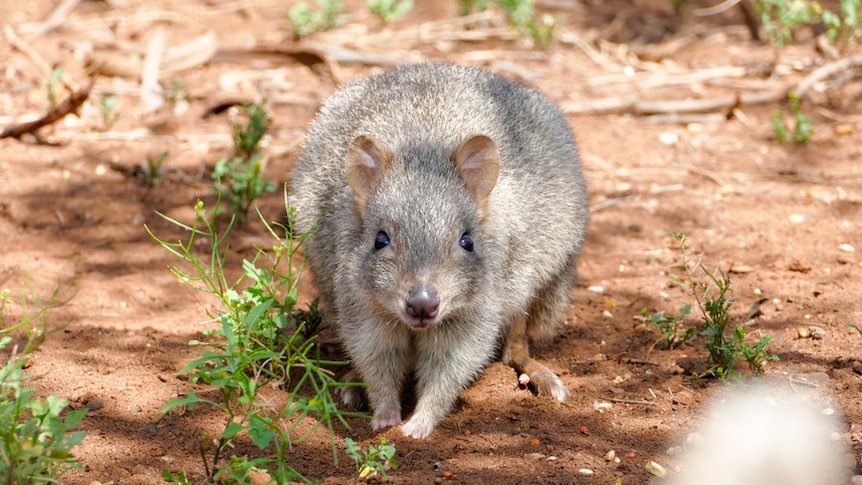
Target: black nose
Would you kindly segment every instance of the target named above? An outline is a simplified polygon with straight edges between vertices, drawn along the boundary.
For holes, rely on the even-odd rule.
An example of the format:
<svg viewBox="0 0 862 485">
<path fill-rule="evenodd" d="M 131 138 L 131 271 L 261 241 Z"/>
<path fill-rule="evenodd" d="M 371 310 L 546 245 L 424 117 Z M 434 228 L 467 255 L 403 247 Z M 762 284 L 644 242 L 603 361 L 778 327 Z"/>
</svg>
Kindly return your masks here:
<svg viewBox="0 0 862 485">
<path fill-rule="evenodd" d="M 409 316 L 423 320 L 428 319 L 432 319 L 437 316 L 440 303 L 440 298 L 435 288 L 424 286 L 415 291 L 410 292 L 406 301 L 406 311 Z"/>
</svg>

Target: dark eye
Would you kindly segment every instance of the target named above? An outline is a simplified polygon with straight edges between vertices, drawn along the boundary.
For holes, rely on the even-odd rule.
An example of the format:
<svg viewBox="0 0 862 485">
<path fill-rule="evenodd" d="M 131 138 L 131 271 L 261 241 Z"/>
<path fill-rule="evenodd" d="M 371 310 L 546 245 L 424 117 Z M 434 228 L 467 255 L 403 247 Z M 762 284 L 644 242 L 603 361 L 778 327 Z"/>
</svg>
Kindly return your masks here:
<svg viewBox="0 0 862 485">
<path fill-rule="evenodd" d="M 386 232 L 380 231 L 377 235 L 374 242 L 374 250 L 378 250 L 382 249 L 390 244 L 390 239 Z"/>
<path fill-rule="evenodd" d="M 472 238 L 468 233 L 464 233 L 461 237 L 459 241 L 459 245 L 465 250 L 469 252 L 472 252 L 474 248 L 474 244 Z"/>
</svg>

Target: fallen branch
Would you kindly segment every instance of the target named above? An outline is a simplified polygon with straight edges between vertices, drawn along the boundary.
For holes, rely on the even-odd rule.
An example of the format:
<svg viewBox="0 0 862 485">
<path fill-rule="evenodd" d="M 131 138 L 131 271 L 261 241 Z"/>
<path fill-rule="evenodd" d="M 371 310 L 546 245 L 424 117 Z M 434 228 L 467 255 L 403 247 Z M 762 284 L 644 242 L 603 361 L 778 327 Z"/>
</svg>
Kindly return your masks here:
<svg viewBox="0 0 862 485">
<path fill-rule="evenodd" d="M 34 25 L 29 33 L 28 39 L 32 40 L 58 27 L 64 23 L 71 12 L 80 2 L 80 0 L 62 0 L 45 21 Z"/>
<path fill-rule="evenodd" d="M 28 43 L 19 38 L 11 26 L 5 24 L 4 29 L 4 34 L 7 41 L 16 49 L 26 56 L 39 72 L 40 76 L 45 77 L 51 76 L 52 68 L 36 50 Z M 72 92 L 78 88 L 64 78 L 66 77 L 61 75 L 61 84 Z"/>
<path fill-rule="evenodd" d="M 711 98 L 675 100 L 642 100 L 634 96 L 601 98 L 579 101 L 572 101 L 562 104 L 563 111 L 568 114 L 616 114 L 629 113 L 643 115 L 677 113 L 728 112 L 737 107 L 780 101 L 786 98 L 789 88 L 785 86 L 771 90 L 733 95 L 728 95 Z"/>
<path fill-rule="evenodd" d="M 14 138 L 20 140 L 23 135 L 30 134 L 39 139 L 40 139 L 36 133 L 41 128 L 57 122 L 69 114 L 76 113 L 82 104 L 88 99 L 94 80 L 92 78 L 90 84 L 86 87 L 72 93 L 70 97 L 63 102 L 59 104 L 39 119 L 29 122 L 10 126 L 4 129 L 0 135 L 0 139 L 7 138 Z"/>
<path fill-rule="evenodd" d="M 641 88 L 652 88 L 671 85 L 688 84 L 707 81 L 718 78 L 743 77 L 750 74 L 748 68 L 733 66 L 725 66 L 713 68 L 675 72 L 656 71 L 635 73 L 631 75 L 625 74 L 616 74 L 592 77 L 587 80 L 588 86 L 599 86 L 608 84 L 627 83 L 636 82 Z"/>
<path fill-rule="evenodd" d="M 845 72 L 850 69 L 862 67 L 862 56 L 852 56 L 854 57 L 843 58 L 826 64 L 816 69 L 799 83 L 792 91 L 801 98 L 804 97 L 807 92 L 814 84 L 823 80 L 835 74 Z"/>
</svg>

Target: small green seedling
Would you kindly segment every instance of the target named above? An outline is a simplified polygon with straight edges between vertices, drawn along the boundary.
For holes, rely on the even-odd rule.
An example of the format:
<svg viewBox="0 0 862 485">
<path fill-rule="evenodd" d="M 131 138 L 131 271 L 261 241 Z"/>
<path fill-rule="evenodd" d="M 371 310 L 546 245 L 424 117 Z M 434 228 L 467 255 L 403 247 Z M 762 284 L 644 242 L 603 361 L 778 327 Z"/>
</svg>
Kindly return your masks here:
<svg viewBox="0 0 862 485">
<path fill-rule="evenodd" d="M 853 323 L 847 323 L 847 327 L 853 328 L 858 331 L 861 336 L 862 334 L 862 328 Z"/>
<path fill-rule="evenodd" d="M 135 177 L 144 182 L 149 187 L 154 187 L 162 181 L 163 177 L 162 166 L 170 153 L 166 151 L 157 157 L 150 154 L 147 155 L 147 166 L 142 168 L 137 166 L 134 172 Z"/>
<path fill-rule="evenodd" d="M 262 104 L 247 104 L 243 106 L 243 110 L 248 120 L 246 124 L 240 122 L 233 125 L 233 138 L 235 154 L 243 157 L 248 158 L 256 154 L 260 151 L 260 142 L 268 130 L 272 121 Z"/>
<path fill-rule="evenodd" d="M 839 9 L 840 15 L 829 11 L 824 11 L 822 15 L 822 20 L 827 29 L 827 35 L 831 43 L 838 46 L 841 51 L 845 50 L 850 43 L 859 39 L 862 34 L 862 7 L 860 0 L 840 0 Z"/>
<path fill-rule="evenodd" d="M 316 0 L 318 10 L 312 9 L 307 2 L 298 2 L 288 11 L 287 18 L 293 29 L 297 37 L 305 37 L 320 30 L 329 30 L 338 26 L 343 22 L 341 13 L 344 7 L 344 0 Z"/>
<path fill-rule="evenodd" d="M 496 0 L 497 4 L 502 8 L 506 15 L 507 19 L 512 26 L 519 27 L 526 27 L 533 19 L 535 12 L 533 0 Z"/>
<path fill-rule="evenodd" d="M 692 305 L 689 304 L 679 309 L 679 315 L 673 316 L 666 316 L 661 313 L 650 314 L 646 308 L 642 309 L 641 314 L 644 319 L 652 324 L 662 333 L 661 342 L 662 348 L 667 349 L 677 348 L 695 335 L 696 328 L 692 327 L 682 330 L 682 325 L 691 312 Z"/>
<path fill-rule="evenodd" d="M 760 19 L 766 34 L 772 44 L 780 47 L 793 39 L 793 32 L 802 25 L 810 25 L 819 22 L 822 9 L 818 3 L 805 0 L 757 0 L 752 2 L 755 11 Z"/>
<path fill-rule="evenodd" d="M 385 438 L 381 436 L 379 445 L 369 445 L 367 449 L 364 449 L 353 440 L 349 438 L 344 439 L 344 447 L 346 452 L 354 461 L 356 468 L 356 474 L 354 480 L 354 484 L 373 475 L 380 474 L 383 478 L 388 478 L 387 470 L 397 468 L 398 464 L 394 457 L 397 449 Z"/>
<path fill-rule="evenodd" d="M 63 74 L 62 67 L 56 65 L 52 70 L 49 79 L 46 84 L 46 87 L 49 109 L 54 109 L 57 105 L 57 95 L 56 90 L 62 83 L 62 78 Z"/>
<path fill-rule="evenodd" d="M 558 26 L 558 22 L 556 18 L 548 13 L 541 16 L 540 21 L 531 20 L 527 26 L 527 30 L 538 46 L 543 49 L 547 49 L 551 44 L 555 36 L 556 30 Z"/>
<path fill-rule="evenodd" d="M 739 377 L 739 373 L 734 368 L 741 358 L 748 364 L 750 370 L 757 374 L 764 374 L 764 364 L 770 360 L 778 360 L 777 356 L 769 355 L 765 350 L 771 338 L 767 335 L 753 345 L 747 345 L 745 327 L 740 325 L 733 327 L 731 338 L 725 335 L 730 319 L 729 311 L 734 302 L 731 298 L 731 279 L 721 270 L 710 271 L 701 263 L 692 264 L 689 257 L 685 235 L 670 232 L 679 245 L 686 274 L 685 280 L 674 276 L 674 281 L 691 292 L 707 326 L 699 335 L 709 337 L 704 349 L 709 353 L 708 360 L 710 368 L 698 377 L 712 376 L 723 380 L 729 377 Z M 707 282 L 696 278 L 694 274 L 695 268 L 699 268 L 707 277 Z"/>
<path fill-rule="evenodd" d="M 221 159 L 215 165 L 212 177 L 216 181 L 217 185 L 215 192 L 223 191 L 227 197 L 227 201 L 232 210 L 233 214 L 237 216 L 240 222 L 244 222 L 251 207 L 265 192 L 271 192 L 275 190 L 275 183 L 267 181 L 263 178 L 261 160 L 260 155 L 255 155 L 247 160 L 239 156 L 232 159 Z"/>
<path fill-rule="evenodd" d="M 367 4 L 369 9 L 380 21 L 382 25 L 387 25 L 396 21 L 409 12 L 414 6 L 414 0 L 367 0 Z"/>
<path fill-rule="evenodd" d="M 166 86 L 162 85 L 162 89 L 163 97 L 168 101 L 171 106 L 176 107 L 181 102 L 188 99 L 188 93 L 181 78 L 178 76 L 174 76 L 170 86 Z"/>
<path fill-rule="evenodd" d="M 790 140 L 797 144 L 802 144 L 808 142 L 814 134 L 815 129 L 809 118 L 800 112 L 800 97 L 791 91 L 788 96 L 791 114 L 794 119 L 794 125 L 792 134 Z M 783 113 L 778 110 L 774 110 L 772 123 L 775 134 L 778 141 L 783 144 L 788 142 L 788 128 L 784 120 Z"/>
<path fill-rule="evenodd" d="M 277 184 L 264 180 L 263 174 L 262 156 L 260 152 L 260 143 L 272 121 L 261 104 L 250 104 L 243 107 L 248 120 L 246 124 L 236 123 L 233 128 L 233 135 L 235 156 L 230 159 L 224 158 L 216 162 L 212 175 L 217 185 L 213 189 L 220 197 L 224 195 L 233 213 L 241 223 L 245 221 L 252 206 L 264 193 L 274 191 Z"/>
<path fill-rule="evenodd" d="M 552 43 L 558 24 L 557 19 L 549 14 L 542 15 L 540 19 L 535 20 L 535 6 L 533 0 L 493 0 L 504 12 L 509 24 L 521 32 L 530 35 L 538 46 L 544 49 Z M 485 11 L 489 6 L 491 0 L 459 0 L 459 14 L 463 16 L 478 11 Z"/>
<path fill-rule="evenodd" d="M 475 12 L 481 12 L 487 10 L 490 0 L 458 0 L 459 10 L 458 14 L 461 16 L 465 16 Z"/>
<path fill-rule="evenodd" d="M 118 118 L 118 115 L 116 107 L 118 99 L 116 95 L 109 95 L 102 98 L 99 104 L 99 108 L 105 128 L 108 129 L 115 123 Z"/>
</svg>

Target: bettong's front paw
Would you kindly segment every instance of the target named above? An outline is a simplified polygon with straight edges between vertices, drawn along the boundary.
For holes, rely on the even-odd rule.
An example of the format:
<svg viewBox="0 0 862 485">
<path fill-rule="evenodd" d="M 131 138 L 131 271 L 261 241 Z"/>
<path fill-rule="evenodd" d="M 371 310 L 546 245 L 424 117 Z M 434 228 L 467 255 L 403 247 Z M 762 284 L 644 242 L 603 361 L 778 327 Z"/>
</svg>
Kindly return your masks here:
<svg viewBox="0 0 862 485">
<path fill-rule="evenodd" d="M 388 410 L 383 410 L 380 412 L 375 411 L 374 415 L 371 422 L 372 428 L 375 431 L 379 431 L 385 428 L 399 424 L 402 421 L 400 409 L 390 409 Z"/>
<path fill-rule="evenodd" d="M 423 439 L 427 437 L 432 433 L 436 426 L 436 422 L 428 416 L 424 416 L 420 413 L 415 413 L 401 428 L 404 434 L 415 439 Z"/>
</svg>

